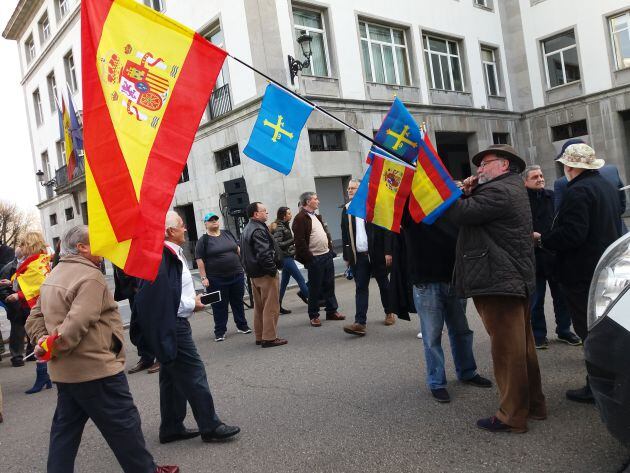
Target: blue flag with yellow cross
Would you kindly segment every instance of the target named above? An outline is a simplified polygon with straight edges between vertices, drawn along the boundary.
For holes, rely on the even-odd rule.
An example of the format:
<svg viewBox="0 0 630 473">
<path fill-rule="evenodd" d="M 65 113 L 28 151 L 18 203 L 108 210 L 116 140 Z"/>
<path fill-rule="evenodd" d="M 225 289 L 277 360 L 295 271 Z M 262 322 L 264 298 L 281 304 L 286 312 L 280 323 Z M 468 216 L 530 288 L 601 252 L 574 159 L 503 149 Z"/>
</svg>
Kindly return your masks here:
<svg viewBox="0 0 630 473">
<path fill-rule="evenodd" d="M 421 140 L 421 135 L 419 127 L 408 110 L 400 100 L 396 97 L 379 130 L 373 139 L 386 150 L 394 152 L 398 156 L 402 157 L 406 161 L 412 165 L 417 159 L 419 149 L 418 144 Z M 379 149 L 374 149 L 375 152 L 382 153 Z"/>
<path fill-rule="evenodd" d="M 282 173 L 288 175 L 292 168 L 301 131 L 312 111 L 312 106 L 273 84 L 269 84 L 266 89 L 259 114 L 248 143 L 243 151 L 248 157 Z"/>
</svg>

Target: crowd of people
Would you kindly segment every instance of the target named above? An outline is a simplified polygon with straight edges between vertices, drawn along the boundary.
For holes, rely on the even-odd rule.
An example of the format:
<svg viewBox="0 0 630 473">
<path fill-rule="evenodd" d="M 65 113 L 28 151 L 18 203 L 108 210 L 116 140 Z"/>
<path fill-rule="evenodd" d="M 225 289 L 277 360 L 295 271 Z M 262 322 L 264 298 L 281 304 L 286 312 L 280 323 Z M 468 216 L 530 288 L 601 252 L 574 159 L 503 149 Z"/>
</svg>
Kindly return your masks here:
<svg viewBox="0 0 630 473">
<path fill-rule="evenodd" d="M 449 403 L 442 338 L 446 326 L 458 380 L 475 388 L 490 388 L 493 383 L 478 372 L 473 351 L 473 335 L 466 316 L 467 299 L 471 299 L 489 336 L 499 406 L 495 414 L 477 421 L 477 427 L 494 432 L 526 432 L 528 420 L 545 420 L 547 411 L 536 350 L 550 346 L 543 307 L 547 284 L 550 288 L 555 315 L 557 341 L 573 346 L 581 345 L 588 335 L 586 318 L 589 285 L 598 260 L 606 248 L 626 231 L 621 218 L 626 206 L 619 177 L 584 141 L 569 140 L 556 160 L 563 166 L 566 182 L 557 183 L 555 192 L 546 188 L 541 166 L 527 165 L 510 145 L 493 145 L 472 157 L 478 172 L 461 183 L 463 194 L 433 226 L 415 222 L 405 213 L 399 236 L 347 213 L 348 204 L 341 209 L 342 257 L 355 284 L 354 321 L 341 327 L 350 336 L 363 337 L 367 334 L 370 279 L 376 279 L 386 326 L 417 312 L 424 349 L 427 388 L 436 402 Z M 139 416 L 126 380 L 123 329 L 116 301 L 128 299 L 131 307 L 130 338 L 138 350 L 139 360 L 127 373 L 159 373 L 160 414 L 159 441 L 165 443 L 199 437 L 205 442 L 229 440 L 241 430 L 220 420 L 207 380 L 204 364 L 196 349 L 189 320 L 193 313 L 204 309 L 182 248 L 186 240 L 186 226 L 175 211 L 166 214 L 162 261 L 155 281 L 134 279 L 115 267 L 115 294 L 110 293 L 100 267 L 103 259 L 91 253 L 87 226 L 75 226 L 62 236 L 59 261 L 51 272 L 50 255 L 40 233 L 26 233 L 14 253 L 3 247 L 0 294 L 11 324 L 9 346 L 12 366 L 23 366 L 25 350 L 36 355 L 36 382 L 27 394 L 57 385 L 57 403 L 50 435 L 48 472 L 72 472 L 85 421 L 92 419 L 110 445 L 125 472 L 178 472 L 177 466 L 157 466 L 145 444 Z M 247 278 L 252 286 L 254 343 L 263 348 L 282 347 L 289 342 L 279 334 L 279 315 L 292 313 L 282 305 L 290 277 L 296 281 L 310 327 L 322 327 L 322 307 L 327 321 L 344 321 L 335 293 L 335 253 L 328 225 L 319 213 L 319 195 L 307 191 L 300 196 L 299 209 L 294 218 L 288 206 L 277 209 L 276 219 L 268 225 L 269 213 L 263 202 L 252 202 L 245 211 L 249 220 L 238 238 L 222 226 L 218 215 L 210 211 L 203 218 L 206 233 L 196 242 L 195 257 L 204 291 L 219 291 L 222 299 L 212 305 L 215 342 L 226 340 L 230 308 L 238 334 L 251 334 L 243 302 Z M 585 386 L 565 393 L 570 401 L 593 402 L 587 378 Z M 44 361 L 43 341 L 50 335 L 58 336 L 51 361 Z M 185 427 L 187 404 L 191 407 L 197 429 Z M 360 182 L 352 178 L 346 191 L 352 200 Z M 306 280 L 296 262 L 305 266 Z"/>
</svg>

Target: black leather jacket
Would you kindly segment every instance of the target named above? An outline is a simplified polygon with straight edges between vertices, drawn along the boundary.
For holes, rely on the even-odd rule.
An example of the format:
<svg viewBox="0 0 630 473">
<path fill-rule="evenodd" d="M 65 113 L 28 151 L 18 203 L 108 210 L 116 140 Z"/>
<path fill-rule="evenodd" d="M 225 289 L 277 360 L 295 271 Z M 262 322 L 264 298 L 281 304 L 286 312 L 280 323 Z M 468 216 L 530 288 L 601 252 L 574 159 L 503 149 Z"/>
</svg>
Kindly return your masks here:
<svg viewBox="0 0 630 473">
<path fill-rule="evenodd" d="M 276 220 L 271 227 L 271 231 L 283 257 L 295 257 L 295 246 L 293 234 L 288 222 Z"/>
<path fill-rule="evenodd" d="M 278 261 L 281 257 L 275 241 L 266 225 L 262 222 L 256 220 L 250 219 L 243 231 L 240 238 L 240 258 L 243 266 L 250 278 L 254 278 L 266 276 L 276 276 L 278 267 Z"/>
</svg>

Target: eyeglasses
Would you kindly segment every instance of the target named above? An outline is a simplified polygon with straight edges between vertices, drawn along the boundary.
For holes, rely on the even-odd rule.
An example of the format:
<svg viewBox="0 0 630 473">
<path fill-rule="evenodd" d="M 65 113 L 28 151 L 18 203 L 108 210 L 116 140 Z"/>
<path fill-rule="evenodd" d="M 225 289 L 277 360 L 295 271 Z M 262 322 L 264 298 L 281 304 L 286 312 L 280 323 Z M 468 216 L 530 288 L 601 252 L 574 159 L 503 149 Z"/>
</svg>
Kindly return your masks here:
<svg viewBox="0 0 630 473">
<path fill-rule="evenodd" d="M 504 161 L 504 159 L 500 158 L 495 158 L 497 159 L 493 159 L 485 161 L 480 163 L 479 168 L 483 168 L 487 166 L 490 163 L 496 161 Z"/>
</svg>

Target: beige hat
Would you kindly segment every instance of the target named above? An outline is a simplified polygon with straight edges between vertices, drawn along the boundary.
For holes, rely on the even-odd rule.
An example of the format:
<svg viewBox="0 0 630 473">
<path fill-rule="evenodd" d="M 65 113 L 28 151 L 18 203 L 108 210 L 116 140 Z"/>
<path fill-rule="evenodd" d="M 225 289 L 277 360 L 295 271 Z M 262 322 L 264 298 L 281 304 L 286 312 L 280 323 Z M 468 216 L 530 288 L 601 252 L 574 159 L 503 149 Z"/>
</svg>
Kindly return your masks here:
<svg viewBox="0 0 630 473">
<path fill-rule="evenodd" d="M 605 165 L 605 160 L 596 158 L 594 150 L 589 145 L 582 143 L 578 144 L 574 144 L 567 147 L 564 152 L 557 161 L 567 166 L 576 168 L 589 169 L 598 169 Z"/>
</svg>

